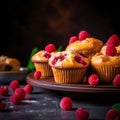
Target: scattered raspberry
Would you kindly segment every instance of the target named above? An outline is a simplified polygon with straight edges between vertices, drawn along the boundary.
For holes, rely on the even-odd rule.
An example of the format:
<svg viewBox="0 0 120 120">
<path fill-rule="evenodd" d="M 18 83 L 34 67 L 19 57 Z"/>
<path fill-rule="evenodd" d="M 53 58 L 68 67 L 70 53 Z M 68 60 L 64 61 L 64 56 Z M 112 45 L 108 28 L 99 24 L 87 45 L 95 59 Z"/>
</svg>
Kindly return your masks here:
<svg viewBox="0 0 120 120">
<path fill-rule="evenodd" d="M 1 86 L 0 89 L 0 95 L 4 96 L 8 95 L 8 93 L 9 91 L 7 86 Z"/>
<path fill-rule="evenodd" d="M 11 95 L 9 99 L 10 99 L 10 103 L 11 101 L 14 105 L 18 105 L 21 104 L 21 97 L 19 95 L 15 94 Z"/>
<path fill-rule="evenodd" d="M 118 74 L 114 77 L 113 82 L 113 86 L 120 86 L 120 74 Z"/>
<path fill-rule="evenodd" d="M 77 108 L 76 112 L 75 110 L 76 120 L 88 120 L 89 116 L 89 111 L 87 109 L 81 108 Z"/>
<path fill-rule="evenodd" d="M 72 108 L 72 99 L 69 97 L 63 97 L 60 102 L 60 107 L 64 110 L 71 110 Z"/>
<path fill-rule="evenodd" d="M 6 103 L 0 100 L 0 110 L 4 110 L 6 106 Z"/>
<path fill-rule="evenodd" d="M 118 46 L 120 44 L 120 40 L 117 34 L 112 34 L 114 35 L 111 35 L 107 41 L 107 45 L 112 44 L 115 46 Z"/>
<path fill-rule="evenodd" d="M 55 45 L 53 44 L 49 44 L 45 47 L 45 51 L 46 51 L 50 53 L 55 51 Z"/>
<path fill-rule="evenodd" d="M 99 81 L 99 79 L 98 75 L 94 74 L 90 75 L 90 77 L 88 79 L 88 83 L 93 86 L 98 85 Z"/>
<path fill-rule="evenodd" d="M 41 72 L 39 71 L 35 71 L 34 73 L 34 77 L 35 79 L 39 79 L 41 76 Z"/>
<path fill-rule="evenodd" d="M 111 109 L 107 111 L 106 116 L 106 120 L 120 120 L 120 111 L 119 111 L 115 109 Z"/>
<path fill-rule="evenodd" d="M 19 96 L 21 99 L 22 100 L 23 100 L 26 94 L 25 90 L 22 88 L 16 88 L 15 90 L 15 94 Z"/>
<path fill-rule="evenodd" d="M 33 90 L 33 87 L 29 84 L 28 84 L 24 86 L 24 89 L 26 93 L 31 94 Z"/>
<path fill-rule="evenodd" d="M 111 56 L 115 56 L 117 53 L 117 51 L 114 45 L 110 44 L 112 45 L 107 45 L 106 50 L 106 55 Z"/>
<path fill-rule="evenodd" d="M 69 40 L 69 44 L 70 44 L 78 40 L 79 39 L 75 36 L 71 36 Z"/>
<path fill-rule="evenodd" d="M 14 80 L 10 82 L 10 87 L 14 92 L 15 89 L 20 87 L 20 84 L 18 80 Z"/>
<path fill-rule="evenodd" d="M 80 41 L 87 39 L 85 38 L 90 38 L 91 36 L 87 31 L 83 30 L 84 31 L 80 31 L 78 37 Z"/>
</svg>

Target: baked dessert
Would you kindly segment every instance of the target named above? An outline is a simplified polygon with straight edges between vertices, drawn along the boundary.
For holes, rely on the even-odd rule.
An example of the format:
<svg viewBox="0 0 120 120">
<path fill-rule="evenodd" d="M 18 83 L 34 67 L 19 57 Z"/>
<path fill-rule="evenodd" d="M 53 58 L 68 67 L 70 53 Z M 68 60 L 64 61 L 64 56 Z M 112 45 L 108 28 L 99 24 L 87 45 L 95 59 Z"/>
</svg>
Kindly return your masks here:
<svg viewBox="0 0 120 120">
<path fill-rule="evenodd" d="M 53 54 L 52 55 L 49 59 L 49 62 L 48 62 L 52 69 L 55 82 L 58 83 L 64 84 L 73 83 L 78 83 L 82 82 L 86 73 L 88 67 L 90 63 L 90 59 L 88 57 L 84 57 L 84 56 L 78 53 L 74 53 L 66 51 L 59 51 L 61 52 L 57 52 Z"/>
<path fill-rule="evenodd" d="M 7 56 L 3 55 L 1 55 L 0 58 L 0 71 L 18 71 L 19 70 L 21 65 L 20 61 L 15 58 L 11 58 Z"/>
<path fill-rule="evenodd" d="M 111 44 L 112 45 L 107 45 L 104 53 L 100 52 L 95 54 L 91 59 L 91 67 L 93 70 L 99 77 L 102 83 L 103 82 L 107 84 L 112 84 L 112 82 L 115 76 L 120 73 L 120 55 L 118 54 L 117 53 L 116 47 L 115 46 Z"/>
<path fill-rule="evenodd" d="M 46 45 L 46 46 L 44 50 L 41 50 L 37 52 L 37 53 L 32 56 L 31 60 L 34 64 L 35 68 L 36 71 L 40 71 L 41 73 L 41 78 L 53 76 L 52 70 L 50 66 L 48 65 L 48 61 L 51 56 L 52 52 L 53 52 L 57 51 L 55 50 L 55 46 L 53 44 L 50 44 Z"/>
<path fill-rule="evenodd" d="M 91 36 L 88 32 L 84 31 L 80 31 L 78 39 L 76 38 L 77 39 L 73 41 L 75 42 L 70 42 L 73 40 L 70 39 L 69 43 L 66 48 L 65 50 L 67 51 L 76 52 L 77 52 L 86 56 L 90 58 L 95 54 L 95 53 L 100 51 L 103 45 L 103 42 L 100 40 L 93 37 L 91 37 Z"/>
</svg>

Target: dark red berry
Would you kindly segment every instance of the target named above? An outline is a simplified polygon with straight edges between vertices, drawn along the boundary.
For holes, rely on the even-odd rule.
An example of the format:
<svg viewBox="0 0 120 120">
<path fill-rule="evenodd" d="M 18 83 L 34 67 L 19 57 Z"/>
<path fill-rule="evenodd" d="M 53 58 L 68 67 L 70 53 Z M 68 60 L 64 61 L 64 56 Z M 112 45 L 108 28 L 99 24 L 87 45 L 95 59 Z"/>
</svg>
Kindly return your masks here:
<svg viewBox="0 0 120 120">
<path fill-rule="evenodd" d="M 8 91 L 8 87 L 4 85 L 5 86 L 1 86 L 0 89 L 0 95 L 4 96 L 8 95 L 9 89 Z"/>
<path fill-rule="evenodd" d="M 36 79 L 40 79 L 41 75 L 41 72 L 39 71 L 35 71 L 34 74 L 34 78 Z"/>
<path fill-rule="evenodd" d="M 120 111 L 119 111 L 115 109 L 111 109 L 107 111 L 106 116 L 106 120 L 120 120 Z"/>
<path fill-rule="evenodd" d="M 72 103 L 73 105 L 72 100 L 70 97 L 63 97 L 60 102 L 60 108 L 64 110 L 71 110 L 72 108 Z"/>
<path fill-rule="evenodd" d="M 22 100 L 20 96 L 16 94 L 12 94 L 9 99 L 10 99 L 10 103 L 11 101 L 14 105 L 18 105 L 21 104 L 21 100 Z"/>
<path fill-rule="evenodd" d="M 21 100 L 23 100 L 26 94 L 25 90 L 22 88 L 16 88 L 15 90 L 15 94 L 19 96 L 20 96 Z"/>
<path fill-rule="evenodd" d="M 70 44 L 78 40 L 78 37 L 76 36 L 71 36 L 69 40 L 69 44 Z"/>
<path fill-rule="evenodd" d="M 47 46 L 46 44 L 45 51 L 46 51 L 50 53 L 55 51 L 56 49 L 55 50 L 55 45 L 53 44 L 48 44 Z"/>
<path fill-rule="evenodd" d="M 1 111 L 5 109 L 6 105 L 6 103 L 0 100 L 0 109 Z"/>
<path fill-rule="evenodd" d="M 117 53 L 117 51 L 114 45 L 110 44 L 111 45 L 107 45 L 106 50 L 106 55 L 111 56 L 115 56 Z"/>
<path fill-rule="evenodd" d="M 18 80 L 14 80 L 10 82 L 10 87 L 14 92 L 15 89 L 20 87 L 20 84 Z"/>
<path fill-rule="evenodd" d="M 88 120 L 89 116 L 89 111 L 87 109 L 81 108 L 77 108 L 76 112 L 75 110 L 76 120 Z"/>
<path fill-rule="evenodd" d="M 84 65 L 86 65 L 86 61 L 85 63 L 84 58 L 82 55 L 76 55 L 75 57 L 75 61 Z"/>
<path fill-rule="evenodd" d="M 117 34 L 112 34 L 114 35 L 111 35 L 107 41 L 107 45 L 113 44 L 114 46 L 118 46 L 120 44 L 120 40 Z"/>
<path fill-rule="evenodd" d="M 113 82 L 113 86 L 120 86 L 120 74 L 118 74 L 114 77 Z"/>
<path fill-rule="evenodd" d="M 94 74 L 90 75 L 88 79 L 88 83 L 93 86 L 100 84 L 99 83 L 99 79 L 98 75 Z"/>
<path fill-rule="evenodd" d="M 24 86 L 24 89 L 26 93 L 31 94 L 33 90 L 33 87 L 29 84 L 28 84 Z"/>
<path fill-rule="evenodd" d="M 80 41 L 87 39 L 85 38 L 90 38 L 91 36 L 87 31 L 83 30 L 84 31 L 80 31 L 78 37 Z"/>
</svg>

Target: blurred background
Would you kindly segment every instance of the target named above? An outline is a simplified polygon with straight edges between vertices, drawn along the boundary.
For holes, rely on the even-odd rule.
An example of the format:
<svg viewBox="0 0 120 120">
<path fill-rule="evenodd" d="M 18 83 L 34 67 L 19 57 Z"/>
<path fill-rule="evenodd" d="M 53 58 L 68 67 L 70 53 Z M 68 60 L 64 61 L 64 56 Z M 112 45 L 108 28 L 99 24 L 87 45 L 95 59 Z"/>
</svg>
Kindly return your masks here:
<svg viewBox="0 0 120 120">
<path fill-rule="evenodd" d="M 58 48 L 61 44 L 63 49 L 67 46 L 69 39 L 72 35 L 78 35 L 79 31 L 84 30 L 88 31 L 92 36 L 97 38 L 103 41 L 104 42 L 106 42 L 109 36 L 114 33 L 119 35 L 120 37 L 120 25 L 119 4 L 115 0 L 107 3 L 105 3 L 102 1 L 98 0 L 94 1 L 90 0 L 14 0 L 10 1 L 7 1 L 8 3 L 7 9 L 8 8 L 6 15 L 3 10 L 1 16 L 1 35 L 0 54 L 2 55 L 6 55 L 10 57 L 14 57 L 20 60 L 22 64 L 22 66 L 26 66 L 32 50 L 35 47 L 39 48 L 39 50 L 44 49 L 44 48 L 47 44 L 51 43 L 55 44 L 56 48 Z"/>
</svg>

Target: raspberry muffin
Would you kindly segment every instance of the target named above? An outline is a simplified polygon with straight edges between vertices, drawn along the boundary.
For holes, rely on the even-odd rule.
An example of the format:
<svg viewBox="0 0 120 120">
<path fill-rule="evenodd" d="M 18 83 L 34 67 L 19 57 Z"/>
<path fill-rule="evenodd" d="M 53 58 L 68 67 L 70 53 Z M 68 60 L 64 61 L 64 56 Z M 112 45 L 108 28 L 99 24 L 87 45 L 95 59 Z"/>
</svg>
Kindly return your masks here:
<svg viewBox="0 0 120 120">
<path fill-rule="evenodd" d="M 103 45 L 103 42 L 100 40 L 93 37 L 91 37 L 91 35 L 86 31 L 80 31 L 78 37 L 76 37 L 76 38 L 72 36 L 69 41 L 69 43 L 66 48 L 65 50 L 68 51 L 77 52 L 86 56 L 90 58 L 95 54 L 95 53 L 100 51 Z M 73 38 L 73 42 L 72 40 Z"/>
<path fill-rule="evenodd" d="M 40 71 L 41 73 L 41 78 L 53 76 L 52 70 L 48 63 L 48 61 L 51 56 L 52 52 L 55 52 L 56 51 L 55 48 L 54 44 L 50 44 L 46 45 L 46 46 L 44 50 L 41 50 L 37 52 L 37 53 L 32 56 L 31 60 L 34 64 L 35 68 L 36 71 Z"/>
<path fill-rule="evenodd" d="M 75 83 L 79 83 L 83 81 L 84 77 L 86 74 L 86 72 L 90 63 L 90 59 L 78 53 L 74 53 L 66 51 L 59 51 L 61 52 L 57 52 L 53 54 L 52 55 L 49 60 L 49 62 L 48 62 L 51 67 L 53 71 L 53 73 L 54 79 L 56 83 L 66 84 Z"/>
</svg>

